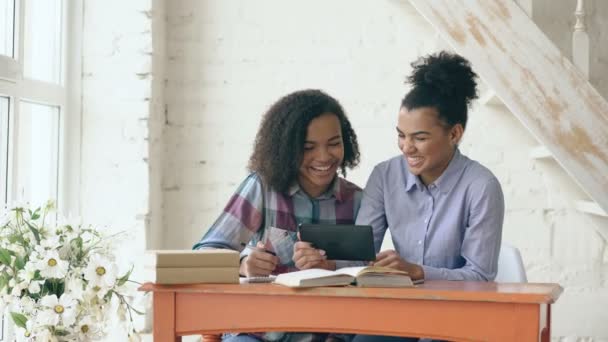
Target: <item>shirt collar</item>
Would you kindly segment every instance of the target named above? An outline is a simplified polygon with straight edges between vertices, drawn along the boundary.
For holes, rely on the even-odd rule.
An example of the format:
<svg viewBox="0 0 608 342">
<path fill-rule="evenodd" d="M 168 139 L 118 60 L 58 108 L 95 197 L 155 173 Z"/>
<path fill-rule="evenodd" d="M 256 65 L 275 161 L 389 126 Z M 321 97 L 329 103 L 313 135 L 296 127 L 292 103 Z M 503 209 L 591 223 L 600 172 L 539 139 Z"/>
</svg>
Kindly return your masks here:
<svg viewBox="0 0 608 342">
<path fill-rule="evenodd" d="M 405 158 L 401 158 L 401 161 L 403 165 L 403 169 L 405 170 L 405 176 L 406 190 L 407 192 L 411 191 L 415 186 L 419 189 L 417 190 L 422 190 L 424 186 L 420 179 L 409 171 L 409 166 L 408 168 L 407 162 Z"/>
<path fill-rule="evenodd" d="M 464 158 L 457 147 L 454 154 L 447 167 L 439 178 L 434 183 L 442 193 L 447 193 L 452 189 L 459 177 L 459 176 L 464 168 Z M 422 182 L 419 177 L 410 172 L 405 158 L 402 158 L 402 162 L 406 173 L 405 178 L 405 189 L 409 192 L 415 185 L 419 190 L 423 190 L 425 186 Z"/>
<path fill-rule="evenodd" d="M 340 177 L 336 174 L 332 183 L 326 192 L 315 198 L 316 199 L 327 199 L 332 197 L 335 197 L 338 201 L 343 202 L 342 185 L 340 179 Z M 300 192 L 305 196 L 309 197 L 301 188 L 297 181 L 292 184 L 288 190 L 288 195 L 291 197 L 295 195 L 296 193 Z"/>
<path fill-rule="evenodd" d="M 454 187 L 460 176 L 464 168 L 465 162 L 464 158 L 457 147 L 453 156 L 446 169 L 438 179 L 434 183 L 437 187 L 442 193 L 447 193 Z"/>
</svg>

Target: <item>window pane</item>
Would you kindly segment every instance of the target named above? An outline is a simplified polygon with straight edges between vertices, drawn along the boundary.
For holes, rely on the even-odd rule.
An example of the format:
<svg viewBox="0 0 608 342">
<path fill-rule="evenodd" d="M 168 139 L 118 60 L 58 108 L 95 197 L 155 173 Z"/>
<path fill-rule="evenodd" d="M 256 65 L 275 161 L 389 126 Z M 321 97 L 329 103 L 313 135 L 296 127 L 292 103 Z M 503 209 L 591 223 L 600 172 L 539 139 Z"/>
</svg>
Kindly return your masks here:
<svg viewBox="0 0 608 342">
<path fill-rule="evenodd" d="M 16 122 L 16 146 L 15 159 L 16 167 L 15 172 L 16 200 L 29 202 L 33 205 L 41 205 L 50 199 L 57 200 L 58 146 L 59 107 L 38 104 L 21 101 L 20 110 Z"/>
<path fill-rule="evenodd" d="M 9 106 L 10 102 L 8 97 L 0 97 L 0 206 L 3 206 L 5 204 L 6 196 L 6 184 L 7 180 L 6 176 L 8 156 L 8 124 Z"/>
<path fill-rule="evenodd" d="M 14 8 L 15 0 L 0 0 L 0 54 L 8 56 L 13 58 L 14 26 Z"/>
<path fill-rule="evenodd" d="M 26 3 L 25 10 L 24 63 L 24 71 L 25 77 L 38 80 L 54 83 L 61 83 L 61 56 L 62 4 L 62 0 L 31 0 Z"/>
</svg>

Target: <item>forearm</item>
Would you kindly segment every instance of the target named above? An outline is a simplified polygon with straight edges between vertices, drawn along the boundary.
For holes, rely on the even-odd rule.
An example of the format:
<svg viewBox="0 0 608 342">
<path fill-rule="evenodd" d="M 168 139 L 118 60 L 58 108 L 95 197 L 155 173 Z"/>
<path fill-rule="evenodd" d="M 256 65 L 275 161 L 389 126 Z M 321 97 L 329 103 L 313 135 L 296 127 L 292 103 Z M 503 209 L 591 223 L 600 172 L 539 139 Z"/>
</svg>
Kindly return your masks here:
<svg viewBox="0 0 608 342">
<path fill-rule="evenodd" d="M 422 265 L 425 280 L 439 280 L 462 281 L 488 281 L 487 277 L 483 275 L 483 273 L 476 270 L 470 267 L 465 266 L 461 268 L 455 269 L 440 268 Z"/>
</svg>

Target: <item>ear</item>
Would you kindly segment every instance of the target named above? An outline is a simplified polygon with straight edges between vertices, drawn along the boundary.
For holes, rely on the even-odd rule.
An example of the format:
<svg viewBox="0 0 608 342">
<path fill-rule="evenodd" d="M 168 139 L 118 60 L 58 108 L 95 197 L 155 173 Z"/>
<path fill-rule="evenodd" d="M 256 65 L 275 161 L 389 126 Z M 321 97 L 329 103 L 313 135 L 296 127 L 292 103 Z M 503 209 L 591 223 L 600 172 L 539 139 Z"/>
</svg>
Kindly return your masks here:
<svg viewBox="0 0 608 342">
<path fill-rule="evenodd" d="M 450 138 L 450 142 L 454 145 L 458 145 L 463 135 L 464 131 L 462 124 L 458 123 L 457 122 L 450 130 L 450 134 L 449 132 Z"/>
</svg>

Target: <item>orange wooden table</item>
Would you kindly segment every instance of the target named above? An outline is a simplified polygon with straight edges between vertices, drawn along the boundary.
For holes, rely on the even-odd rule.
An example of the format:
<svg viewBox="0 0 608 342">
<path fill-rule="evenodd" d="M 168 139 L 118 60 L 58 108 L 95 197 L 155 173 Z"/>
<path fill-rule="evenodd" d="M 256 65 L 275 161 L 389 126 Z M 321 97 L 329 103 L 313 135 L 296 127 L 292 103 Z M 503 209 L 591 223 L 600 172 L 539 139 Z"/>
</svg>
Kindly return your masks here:
<svg viewBox="0 0 608 342">
<path fill-rule="evenodd" d="M 153 292 L 154 310 L 154 342 L 182 341 L 180 336 L 188 335 L 219 334 L 228 331 L 235 332 L 268 331 L 333 332 L 424 337 L 457 341 L 550 341 L 550 305 L 556 301 L 563 289 L 557 284 L 541 284 L 429 281 L 415 288 L 379 288 L 329 287 L 305 289 L 294 289 L 272 284 L 243 284 L 156 285 L 149 283 L 143 285 L 140 290 Z"/>
</svg>

